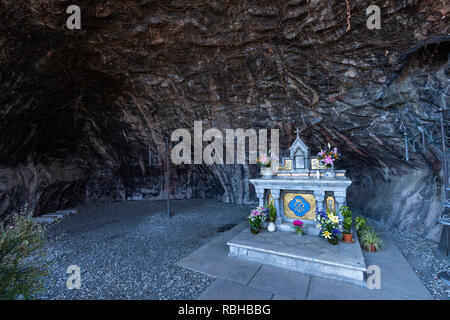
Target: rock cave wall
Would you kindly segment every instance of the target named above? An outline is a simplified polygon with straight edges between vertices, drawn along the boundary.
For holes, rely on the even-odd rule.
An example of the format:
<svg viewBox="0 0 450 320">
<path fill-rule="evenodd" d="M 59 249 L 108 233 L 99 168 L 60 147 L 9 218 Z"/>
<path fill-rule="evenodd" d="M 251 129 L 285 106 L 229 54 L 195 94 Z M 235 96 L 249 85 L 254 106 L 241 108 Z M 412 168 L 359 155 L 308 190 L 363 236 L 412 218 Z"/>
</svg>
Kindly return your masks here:
<svg viewBox="0 0 450 320">
<path fill-rule="evenodd" d="M 225 1 L 62 1 L 0 0 L 0 7 L 0 213 L 3 217 L 27 203 L 34 215 L 83 202 L 134 199 L 161 199 L 167 190 L 164 173 L 167 165 L 171 165 L 172 177 L 170 193 L 173 198 L 214 198 L 236 203 L 248 203 L 256 199 L 248 180 L 259 175 L 256 165 L 172 165 L 165 160 L 165 138 L 176 128 L 192 129 L 194 120 L 202 120 L 205 128 L 280 128 L 281 149 L 289 147 L 297 127 L 313 153 L 328 142 L 342 150 L 343 158 L 338 167 L 346 169 L 354 182 L 349 191 L 349 204 L 354 210 L 436 239 L 440 231 L 435 219 L 442 213 L 443 174 L 439 151 L 431 148 L 410 153 L 410 162 L 406 161 L 401 125 L 415 135 L 419 121 L 437 119 L 436 109 L 448 102 L 449 5 L 442 0 L 419 1 L 308 0 L 260 1 L 231 0 Z M 368 30 L 366 10 L 371 3 L 381 7 L 382 25 L 380 30 Z M 68 30 L 66 8 L 77 3 L 81 8 L 81 30 Z M 148 147 L 152 154 L 152 165 L 148 163 Z"/>
</svg>

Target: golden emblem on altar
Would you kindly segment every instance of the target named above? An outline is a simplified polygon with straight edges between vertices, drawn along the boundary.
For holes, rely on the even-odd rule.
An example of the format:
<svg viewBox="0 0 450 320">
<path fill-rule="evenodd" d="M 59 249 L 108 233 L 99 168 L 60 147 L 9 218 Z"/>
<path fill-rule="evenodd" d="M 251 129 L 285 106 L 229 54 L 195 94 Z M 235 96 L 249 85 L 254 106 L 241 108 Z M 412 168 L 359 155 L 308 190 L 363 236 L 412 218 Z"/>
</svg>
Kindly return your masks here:
<svg viewBox="0 0 450 320">
<path fill-rule="evenodd" d="M 315 216 L 316 202 L 313 194 L 288 193 L 284 194 L 283 202 L 284 216 L 291 219 L 314 220 Z"/>
</svg>

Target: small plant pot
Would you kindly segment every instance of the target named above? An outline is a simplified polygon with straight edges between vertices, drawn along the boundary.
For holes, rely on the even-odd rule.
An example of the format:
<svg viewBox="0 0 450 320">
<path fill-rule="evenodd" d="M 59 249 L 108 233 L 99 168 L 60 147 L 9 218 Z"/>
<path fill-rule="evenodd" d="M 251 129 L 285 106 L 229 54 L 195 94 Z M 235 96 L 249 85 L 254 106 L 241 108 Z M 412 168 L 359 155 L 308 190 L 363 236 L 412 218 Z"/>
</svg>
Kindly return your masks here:
<svg viewBox="0 0 450 320">
<path fill-rule="evenodd" d="M 376 252 L 377 251 L 375 246 L 373 245 L 371 245 L 369 249 L 369 252 Z"/>
<path fill-rule="evenodd" d="M 269 222 L 267 228 L 268 231 L 271 232 L 275 232 L 276 230 L 276 226 L 274 222 Z"/>
<path fill-rule="evenodd" d="M 254 234 L 258 234 L 259 230 L 259 226 L 257 227 L 255 227 L 251 226 L 250 229 L 253 235 Z"/>
<path fill-rule="evenodd" d="M 353 243 L 352 234 L 350 233 L 343 233 L 343 237 L 342 242 L 347 243 Z"/>
</svg>

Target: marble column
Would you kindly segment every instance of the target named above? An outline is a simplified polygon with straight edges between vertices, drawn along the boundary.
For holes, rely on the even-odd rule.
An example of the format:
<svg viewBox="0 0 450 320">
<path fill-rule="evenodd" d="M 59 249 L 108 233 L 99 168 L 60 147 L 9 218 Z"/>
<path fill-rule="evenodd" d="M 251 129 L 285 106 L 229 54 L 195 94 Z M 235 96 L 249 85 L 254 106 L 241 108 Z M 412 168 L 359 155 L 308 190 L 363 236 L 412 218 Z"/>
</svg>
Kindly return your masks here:
<svg viewBox="0 0 450 320">
<path fill-rule="evenodd" d="M 340 208 L 345 205 L 346 199 L 346 193 L 344 192 L 336 192 L 334 193 L 336 204 L 335 203 L 336 209 L 336 211 L 338 214 L 341 221 L 343 220 L 343 217 L 341 213 L 340 212 Z"/>
<path fill-rule="evenodd" d="M 274 205 L 277 213 L 276 224 L 277 226 L 281 225 L 282 221 L 282 217 L 280 201 L 280 189 L 271 189 L 271 193 L 272 197 L 274 200 Z"/>
<path fill-rule="evenodd" d="M 316 208 L 319 210 L 324 210 L 324 203 L 325 195 L 325 191 L 320 190 L 316 190 L 314 191 L 314 195 L 316 202 Z"/>
<path fill-rule="evenodd" d="M 264 199 L 265 201 L 264 197 L 265 193 L 264 191 L 266 190 L 262 189 L 256 189 L 256 194 L 259 200 L 259 206 L 264 206 Z"/>
</svg>

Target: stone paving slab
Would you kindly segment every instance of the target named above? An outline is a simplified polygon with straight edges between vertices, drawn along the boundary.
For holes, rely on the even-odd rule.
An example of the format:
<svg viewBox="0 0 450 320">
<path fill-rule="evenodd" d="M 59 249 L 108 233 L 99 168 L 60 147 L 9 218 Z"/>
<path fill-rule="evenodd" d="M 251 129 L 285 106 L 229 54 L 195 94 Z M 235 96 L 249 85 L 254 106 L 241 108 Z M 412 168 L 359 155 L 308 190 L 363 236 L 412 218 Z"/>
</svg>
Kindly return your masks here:
<svg viewBox="0 0 450 320">
<path fill-rule="evenodd" d="M 269 265 L 263 265 L 253 278 L 248 285 L 259 289 L 272 292 L 277 295 L 286 297 L 290 297 L 294 299 L 305 299 L 306 297 L 311 278 L 311 276 L 294 271 Z"/>
<path fill-rule="evenodd" d="M 380 290 L 374 289 L 372 290 L 347 283 L 339 281 L 317 277 L 312 277 L 307 298 L 309 300 L 397 300 L 412 299 L 409 297 L 403 296 L 384 289 Z"/>
<path fill-rule="evenodd" d="M 433 299 L 427 288 L 426 288 L 392 240 L 389 239 L 387 235 L 381 235 L 384 241 L 384 249 L 374 253 L 365 251 L 363 252 L 367 265 L 377 265 L 380 267 L 381 275 L 381 286 L 383 290 L 386 290 L 394 294 L 415 299 Z"/>
<path fill-rule="evenodd" d="M 193 253 L 177 262 L 176 264 L 181 267 L 194 271 L 220 278 L 229 280 L 246 285 L 248 284 L 254 275 L 260 268 L 262 264 L 235 258 L 228 258 L 228 248 L 225 243 L 244 228 L 244 225 L 238 225 L 218 238 L 203 246 Z"/>
<path fill-rule="evenodd" d="M 198 300 L 271 300 L 273 296 L 273 293 L 247 286 L 223 279 L 218 279 L 199 296 Z"/>
<path fill-rule="evenodd" d="M 305 299 L 371 300 L 392 299 L 399 300 L 422 299 L 432 299 L 431 295 L 412 269 L 397 247 L 386 235 L 381 235 L 385 243 L 385 248 L 377 253 L 371 253 L 363 251 L 367 266 L 372 264 L 379 265 L 381 269 L 381 290 L 371 289 L 344 282 L 310 275 L 265 264 L 254 264 L 253 267 L 241 265 L 241 273 L 244 269 L 245 277 L 236 270 L 239 259 L 227 257 L 227 241 L 247 227 L 246 223 L 237 226 L 180 261 L 178 265 L 219 278 L 199 296 L 199 299 L 228 300 L 235 299 L 275 299 L 282 300 Z M 204 261 L 212 261 L 209 265 Z M 307 279 L 311 279 L 306 286 Z"/>
<path fill-rule="evenodd" d="M 272 300 L 296 300 L 296 299 L 292 297 L 288 297 L 275 294 L 272 298 Z"/>
</svg>

